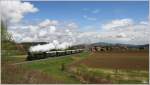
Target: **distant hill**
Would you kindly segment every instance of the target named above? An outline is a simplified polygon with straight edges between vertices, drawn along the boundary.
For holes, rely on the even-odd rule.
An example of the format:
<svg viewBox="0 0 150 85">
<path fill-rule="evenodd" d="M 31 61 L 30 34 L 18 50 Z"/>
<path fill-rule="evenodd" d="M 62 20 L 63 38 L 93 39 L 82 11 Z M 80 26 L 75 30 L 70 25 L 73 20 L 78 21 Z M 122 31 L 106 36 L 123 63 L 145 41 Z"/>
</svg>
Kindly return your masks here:
<svg viewBox="0 0 150 85">
<path fill-rule="evenodd" d="M 115 43 L 107 43 L 103 42 L 99 42 L 97 43 L 93 43 L 89 45 L 92 46 L 121 46 L 134 47 L 149 47 L 149 44 L 139 45 L 127 44 Z"/>
<path fill-rule="evenodd" d="M 98 43 L 94 43 L 86 45 L 87 44 L 83 44 L 75 45 L 71 47 L 68 48 L 70 49 L 83 48 L 81 49 L 85 48 L 89 48 L 95 46 L 125 46 L 129 48 L 142 48 L 140 49 L 145 48 L 149 48 L 149 44 L 141 45 L 137 45 L 127 44 L 113 43 L 99 42 Z M 34 46 L 40 44 L 40 45 L 49 43 L 47 42 L 24 42 L 19 44 L 23 45 L 24 48 L 27 52 L 28 50 L 30 47 L 30 46 Z"/>
<path fill-rule="evenodd" d="M 92 46 L 111 46 L 116 44 L 111 43 L 99 42 L 97 43 L 93 43 L 89 45 Z"/>
</svg>

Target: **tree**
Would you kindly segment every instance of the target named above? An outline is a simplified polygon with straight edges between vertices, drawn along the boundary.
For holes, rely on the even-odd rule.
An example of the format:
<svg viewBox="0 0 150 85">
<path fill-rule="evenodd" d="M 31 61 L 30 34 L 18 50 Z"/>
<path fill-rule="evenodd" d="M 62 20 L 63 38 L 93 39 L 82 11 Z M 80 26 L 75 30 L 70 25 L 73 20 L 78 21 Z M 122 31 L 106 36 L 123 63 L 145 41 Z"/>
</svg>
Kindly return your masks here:
<svg viewBox="0 0 150 85">
<path fill-rule="evenodd" d="M 1 31 L 0 29 L 1 33 L 1 50 L 7 50 L 10 49 L 8 50 L 13 49 L 15 48 L 16 50 L 15 43 L 11 38 L 11 35 L 8 33 L 7 28 L 7 24 L 2 21 L 1 22 L 1 29 L 0 27 Z"/>
<path fill-rule="evenodd" d="M 7 29 L 7 23 L 6 26 L 2 20 L 1 22 L 1 31 L 0 29 L 1 33 L 1 39 L 2 43 L 4 41 L 12 41 L 11 36 L 8 32 Z"/>
</svg>

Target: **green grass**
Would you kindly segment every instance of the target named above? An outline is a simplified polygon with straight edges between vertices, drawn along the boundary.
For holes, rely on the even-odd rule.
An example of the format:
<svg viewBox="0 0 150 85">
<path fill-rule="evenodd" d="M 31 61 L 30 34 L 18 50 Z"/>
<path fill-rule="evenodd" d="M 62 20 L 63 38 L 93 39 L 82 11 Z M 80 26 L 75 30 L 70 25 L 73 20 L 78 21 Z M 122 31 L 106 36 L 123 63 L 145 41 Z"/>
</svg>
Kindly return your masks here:
<svg viewBox="0 0 150 85">
<path fill-rule="evenodd" d="M 28 80 L 28 75 L 31 75 L 36 81 L 31 82 L 34 83 L 38 82 L 41 83 L 46 83 L 51 80 L 52 82 L 49 83 L 58 83 L 71 84 L 76 83 L 74 84 L 83 83 L 103 83 L 102 79 L 103 81 L 104 79 L 106 83 L 119 83 L 124 84 L 122 83 L 129 84 L 136 84 L 134 83 L 141 84 L 145 83 L 147 84 L 149 79 L 148 76 L 148 71 L 136 70 L 118 69 L 120 70 L 112 69 L 94 68 L 88 67 L 84 65 L 75 66 L 71 67 L 74 62 L 78 62 L 78 61 L 86 59 L 89 55 L 89 53 L 85 52 L 83 52 L 83 53 L 71 55 L 64 56 L 58 57 L 49 58 L 41 60 L 35 61 L 37 60 L 28 63 L 24 63 L 16 66 L 15 68 L 10 65 L 7 65 L 11 67 L 5 67 L 4 69 L 2 64 L 2 82 L 9 83 L 32 83 L 30 82 Z M 6 55 L 8 56 L 2 56 L 2 62 L 4 62 L 8 64 L 12 64 L 25 61 L 26 57 L 26 55 L 22 55 L 10 56 Z M 39 77 L 43 78 L 46 76 L 47 80 L 46 78 L 45 81 L 40 79 Z M 62 66 L 65 69 L 63 70 L 62 71 Z M 76 70 L 71 70 L 72 68 Z M 45 76 L 42 75 L 44 74 Z M 83 80 L 84 78 L 84 82 Z"/>
<path fill-rule="evenodd" d="M 86 58 L 87 55 L 88 57 L 88 53 L 84 53 L 86 52 L 78 54 L 65 56 L 51 58 L 44 60 L 38 61 L 34 61 L 30 63 L 23 64 L 22 66 L 25 66 L 23 67 L 30 69 L 34 69 L 35 71 L 35 69 L 43 72 L 49 75 L 54 77 L 59 80 L 63 80 L 65 84 L 66 83 L 81 83 L 81 82 L 73 77 L 71 77 L 69 73 L 66 71 L 65 71 L 66 69 L 64 71 L 60 70 L 62 69 L 62 64 L 64 64 L 64 68 L 68 68 L 67 67 L 67 65 L 68 65 L 74 61 L 80 60 Z"/>
<path fill-rule="evenodd" d="M 81 77 L 84 77 L 82 78 L 86 80 L 83 81 L 87 81 L 89 83 L 97 83 L 94 81 L 95 82 L 91 82 L 97 78 L 98 81 L 97 82 L 101 81 L 101 79 L 109 80 L 108 81 L 109 84 L 110 82 L 116 84 L 125 84 L 123 83 L 128 84 L 148 84 L 149 78 L 148 74 L 149 75 L 148 71 L 136 70 L 129 70 L 121 69 L 117 70 L 115 69 L 111 69 L 95 68 L 91 68 L 84 65 L 79 65 L 81 66 L 76 67 L 76 71 L 75 69 L 73 73 L 75 73 L 73 74 Z"/>
<path fill-rule="evenodd" d="M 11 64 L 25 61 L 26 60 L 26 56 L 28 55 L 19 55 L 15 56 L 3 56 L 1 57 L 2 63 L 3 64 Z"/>
<path fill-rule="evenodd" d="M 18 50 L 1 50 L 1 58 L 2 64 L 9 64 L 14 63 L 21 62 L 26 60 L 26 56 L 28 55 L 23 55 L 23 53 Z"/>
</svg>

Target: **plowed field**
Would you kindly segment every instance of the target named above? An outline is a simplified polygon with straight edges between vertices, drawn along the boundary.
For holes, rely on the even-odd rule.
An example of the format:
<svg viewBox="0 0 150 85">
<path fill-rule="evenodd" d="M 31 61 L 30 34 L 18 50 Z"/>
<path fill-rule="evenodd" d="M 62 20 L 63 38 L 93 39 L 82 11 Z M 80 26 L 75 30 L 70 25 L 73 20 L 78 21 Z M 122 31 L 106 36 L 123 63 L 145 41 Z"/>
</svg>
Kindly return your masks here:
<svg viewBox="0 0 150 85">
<path fill-rule="evenodd" d="M 85 59 L 78 62 L 76 62 L 72 65 L 81 65 L 81 64 L 85 65 L 89 67 L 98 68 L 106 68 L 121 69 L 126 69 L 141 70 L 148 70 L 149 66 L 148 68 L 149 64 L 149 53 L 147 52 L 116 52 L 106 53 L 102 52 L 104 53 L 91 53 L 89 57 Z"/>
</svg>

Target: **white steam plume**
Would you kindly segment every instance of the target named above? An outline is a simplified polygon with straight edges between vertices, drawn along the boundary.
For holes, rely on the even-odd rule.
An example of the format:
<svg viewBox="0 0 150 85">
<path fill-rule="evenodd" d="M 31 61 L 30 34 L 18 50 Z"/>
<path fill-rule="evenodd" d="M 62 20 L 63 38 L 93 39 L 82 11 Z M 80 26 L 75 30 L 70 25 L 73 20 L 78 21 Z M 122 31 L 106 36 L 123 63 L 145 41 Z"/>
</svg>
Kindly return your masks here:
<svg viewBox="0 0 150 85">
<path fill-rule="evenodd" d="M 43 52 L 48 51 L 52 49 L 62 49 L 62 50 L 67 48 L 73 44 L 71 43 L 66 42 L 60 43 L 56 40 L 52 40 L 54 41 L 51 43 L 46 44 L 42 45 L 31 46 L 29 50 L 31 52 Z"/>
</svg>

